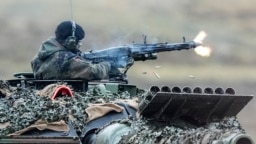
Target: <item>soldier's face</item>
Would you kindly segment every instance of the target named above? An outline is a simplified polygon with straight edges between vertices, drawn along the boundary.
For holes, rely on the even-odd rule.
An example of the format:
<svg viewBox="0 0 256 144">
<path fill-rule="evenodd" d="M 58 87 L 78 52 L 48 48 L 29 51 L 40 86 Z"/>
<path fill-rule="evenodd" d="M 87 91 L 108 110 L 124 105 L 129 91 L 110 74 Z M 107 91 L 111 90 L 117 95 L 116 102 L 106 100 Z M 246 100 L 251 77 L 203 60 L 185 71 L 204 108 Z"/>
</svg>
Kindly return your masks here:
<svg viewBox="0 0 256 144">
<path fill-rule="evenodd" d="M 63 45 L 66 49 L 71 51 L 75 51 L 80 48 L 80 47 L 82 44 L 80 40 L 78 41 L 74 39 L 70 39 L 70 40 L 67 39 L 64 43 Z"/>
<path fill-rule="evenodd" d="M 82 46 L 82 42 L 80 41 L 78 41 L 77 44 L 77 49 L 78 49 Z"/>
</svg>

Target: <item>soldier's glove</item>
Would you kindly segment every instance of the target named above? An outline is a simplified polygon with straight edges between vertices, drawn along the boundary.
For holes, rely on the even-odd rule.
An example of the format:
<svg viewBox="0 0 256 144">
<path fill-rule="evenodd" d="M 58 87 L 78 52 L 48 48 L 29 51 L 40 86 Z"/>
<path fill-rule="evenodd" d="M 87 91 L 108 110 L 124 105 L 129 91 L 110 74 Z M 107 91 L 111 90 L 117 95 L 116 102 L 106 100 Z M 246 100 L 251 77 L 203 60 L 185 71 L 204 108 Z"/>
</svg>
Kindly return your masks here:
<svg viewBox="0 0 256 144">
<path fill-rule="evenodd" d="M 134 61 L 133 57 L 124 56 L 122 57 L 118 57 L 118 59 L 114 61 L 111 62 L 111 69 L 112 73 L 117 73 L 117 72 L 121 73 L 119 69 L 123 69 L 123 70 L 125 74 L 127 70 L 133 65 Z"/>
<path fill-rule="evenodd" d="M 111 68 L 109 74 L 109 78 L 118 77 L 121 75 L 122 75 L 122 74 L 118 68 L 116 64 L 111 64 Z"/>
<path fill-rule="evenodd" d="M 133 65 L 134 61 L 133 57 L 123 56 L 124 57 L 120 57 L 117 62 L 117 67 L 120 68 L 128 69 L 129 68 Z"/>
</svg>

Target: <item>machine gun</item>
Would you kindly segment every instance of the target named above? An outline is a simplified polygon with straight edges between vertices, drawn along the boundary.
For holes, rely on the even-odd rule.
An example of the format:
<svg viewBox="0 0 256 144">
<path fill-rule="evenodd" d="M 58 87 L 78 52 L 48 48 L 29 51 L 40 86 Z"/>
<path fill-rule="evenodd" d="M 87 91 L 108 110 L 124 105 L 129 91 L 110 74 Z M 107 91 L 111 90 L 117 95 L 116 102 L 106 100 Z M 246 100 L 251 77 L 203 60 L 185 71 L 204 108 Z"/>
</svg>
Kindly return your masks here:
<svg viewBox="0 0 256 144">
<path fill-rule="evenodd" d="M 91 51 L 87 52 L 82 55 L 85 59 L 90 61 L 93 63 L 99 63 L 105 61 L 107 61 L 111 63 L 114 67 L 118 69 L 121 68 L 123 69 L 123 73 L 122 71 L 123 76 L 126 76 L 126 73 L 131 66 L 132 66 L 134 61 L 138 61 L 153 60 L 157 59 L 157 53 L 162 52 L 168 51 L 183 50 L 187 50 L 192 48 L 196 48 L 198 46 L 202 44 L 194 41 L 186 41 L 184 37 L 183 38 L 183 42 L 181 43 L 158 43 L 148 44 L 146 38 L 146 36 L 144 36 L 144 40 L 143 44 L 138 44 L 132 43 L 134 44 L 110 48 L 97 51 Z"/>
</svg>

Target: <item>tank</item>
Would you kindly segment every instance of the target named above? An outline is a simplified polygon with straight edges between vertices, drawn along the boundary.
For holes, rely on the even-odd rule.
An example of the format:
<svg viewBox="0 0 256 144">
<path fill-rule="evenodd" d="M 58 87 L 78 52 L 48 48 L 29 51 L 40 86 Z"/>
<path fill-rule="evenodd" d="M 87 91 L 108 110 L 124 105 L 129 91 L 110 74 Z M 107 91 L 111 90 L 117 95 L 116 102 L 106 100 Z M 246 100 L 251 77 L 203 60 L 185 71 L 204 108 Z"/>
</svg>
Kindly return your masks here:
<svg viewBox="0 0 256 144">
<path fill-rule="evenodd" d="M 133 144 L 177 143 L 228 144 L 255 144 L 254 140 L 247 134 L 237 119 L 236 116 L 254 96 L 244 95 L 236 95 L 234 88 L 222 88 L 200 87 L 158 86 L 154 85 L 147 89 L 140 89 L 139 86 L 120 82 L 106 81 L 59 80 L 38 80 L 34 78 L 32 73 L 16 73 L 14 79 L 5 81 L 1 81 L 1 111 L 0 115 L 1 133 L 0 143 L 73 143 L 81 144 L 85 143 L 102 144 L 128 143 Z M 63 89 L 56 89 L 51 92 L 58 92 L 52 97 L 39 96 L 43 90 L 49 90 L 50 85 L 64 86 Z M 100 116 L 98 114 L 106 109 Z M 67 89 L 73 93 L 67 93 Z M 40 121 L 46 121 L 40 125 Z"/>
<path fill-rule="evenodd" d="M 134 61 L 138 61 L 153 60 L 158 59 L 156 53 L 161 52 L 179 50 L 186 50 L 203 45 L 196 40 L 187 42 L 183 37 L 183 43 L 176 43 L 172 44 L 164 43 L 158 43 L 148 44 L 145 35 L 143 44 L 135 44 L 123 46 L 97 51 L 91 51 L 83 54 L 84 58 L 96 63 L 103 61 L 108 61 L 114 64 L 118 71 L 122 68 L 122 75 L 114 75 L 108 79 L 97 81 L 73 80 L 44 80 L 36 79 L 33 73 L 27 72 L 21 72 L 14 74 L 14 78 L 6 81 L 0 81 L 0 143 L 43 143 L 66 144 L 184 144 L 255 144 L 254 140 L 246 132 L 236 117 L 239 112 L 248 104 L 253 97 L 252 95 L 237 95 L 233 88 L 189 87 L 185 86 L 165 85 L 161 86 L 153 85 L 147 89 L 143 89 L 138 85 L 129 84 L 126 74 L 127 70 L 132 66 Z"/>
</svg>

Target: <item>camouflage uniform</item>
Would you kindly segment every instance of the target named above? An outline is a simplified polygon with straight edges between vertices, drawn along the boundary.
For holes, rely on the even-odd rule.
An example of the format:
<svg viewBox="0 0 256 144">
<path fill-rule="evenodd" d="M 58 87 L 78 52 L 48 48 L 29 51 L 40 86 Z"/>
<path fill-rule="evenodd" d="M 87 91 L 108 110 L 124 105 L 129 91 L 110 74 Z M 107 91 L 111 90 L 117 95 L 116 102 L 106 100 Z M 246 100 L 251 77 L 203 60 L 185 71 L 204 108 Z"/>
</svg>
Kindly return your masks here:
<svg viewBox="0 0 256 144">
<path fill-rule="evenodd" d="M 87 61 L 80 56 L 81 51 L 77 50 L 76 52 L 72 52 L 65 49 L 61 44 L 57 42 L 55 38 L 50 38 L 50 39 L 44 42 L 43 43 L 38 53 L 33 59 L 31 63 L 32 68 L 35 78 L 40 79 L 78 79 L 89 80 L 102 79 L 108 76 L 108 74 L 111 68 L 110 64 L 106 62 L 104 62 L 97 64 L 93 64 Z"/>
</svg>

